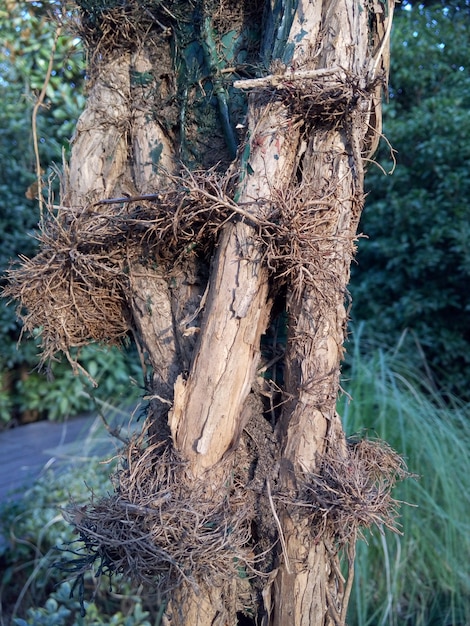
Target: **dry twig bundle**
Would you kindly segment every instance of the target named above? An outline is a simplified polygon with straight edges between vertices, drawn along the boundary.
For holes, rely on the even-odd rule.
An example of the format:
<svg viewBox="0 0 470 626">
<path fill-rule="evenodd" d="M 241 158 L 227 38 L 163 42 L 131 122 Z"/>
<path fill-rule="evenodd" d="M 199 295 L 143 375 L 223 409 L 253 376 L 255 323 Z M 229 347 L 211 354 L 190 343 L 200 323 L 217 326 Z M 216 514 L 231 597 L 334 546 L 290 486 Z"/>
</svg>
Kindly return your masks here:
<svg viewBox="0 0 470 626">
<path fill-rule="evenodd" d="M 184 582 L 191 586 L 206 585 L 220 586 L 229 579 L 245 579 L 254 573 L 254 558 L 249 545 L 250 527 L 253 511 L 242 490 L 228 483 L 226 495 L 215 499 L 207 495 L 207 485 L 185 479 L 185 464 L 166 441 L 153 443 L 147 432 L 148 422 L 141 435 L 129 444 L 123 458 L 122 466 L 114 477 L 116 493 L 84 506 L 72 505 L 65 513 L 66 519 L 75 527 L 82 548 L 74 552 L 75 557 L 55 564 L 73 575 L 79 583 L 87 571 L 94 569 L 97 574 L 120 574 L 154 592 L 158 591 L 164 595 Z"/>
<path fill-rule="evenodd" d="M 319 473 L 306 475 L 298 497 L 293 505 L 293 509 L 299 506 L 298 515 L 310 515 L 312 522 L 312 532 L 317 537 L 327 536 L 334 537 L 340 546 L 350 542 L 353 546 L 358 532 L 373 526 L 380 528 L 384 526 L 395 532 L 399 532 L 396 520 L 398 513 L 399 502 L 393 499 L 391 494 L 396 483 L 409 476 L 403 458 L 381 440 L 357 440 L 351 439 L 347 441 L 346 454 L 341 449 L 331 449 L 322 459 Z"/>
</svg>

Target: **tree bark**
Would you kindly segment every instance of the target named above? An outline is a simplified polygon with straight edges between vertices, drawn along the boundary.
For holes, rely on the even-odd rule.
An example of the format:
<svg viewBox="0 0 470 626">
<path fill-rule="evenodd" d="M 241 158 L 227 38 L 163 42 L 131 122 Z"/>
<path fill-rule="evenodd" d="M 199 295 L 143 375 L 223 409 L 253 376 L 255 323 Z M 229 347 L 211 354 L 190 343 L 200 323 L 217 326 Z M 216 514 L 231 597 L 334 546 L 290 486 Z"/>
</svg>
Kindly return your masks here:
<svg viewBox="0 0 470 626">
<path fill-rule="evenodd" d="M 322 456 L 333 447 L 345 450 L 345 441 L 336 407 L 347 317 L 345 306 L 350 265 L 363 199 L 363 160 L 374 151 L 380 129 L 380 91 L 383 81 L 393 3 L 376 0 L 363 6 L 350 0 L 299 0 L 292 16 L 282 3 L 269 3 L 273 13 L 281 8 L 282 19 L 271 28 L 272 73 L 259 81 L 240 81 L 238 88 L 250 90 L 244 143 L 233 166 L 239 172 L 234 198 L 247 217 L 230 220 L 223 228 L 206 285 L 200 259 L 191 256 L 177 274 L 174 265 L 158 259 L 134 260 L 129 267 L 129 306 L 133 330 L 152 368 L 151 416 L 168 429 L 175 449 L 185 461 L 187 484 L 203 484 L 207 500 L 227 497 L 227 472 L 247 422 L 244 407 L 256 381 L 261 351 L 261 339 L 269 323 L 278 276 L 266 264 L 266 224 L 275 229 L 283 199 L 293 198 L 303 219 L 295 264 L 287 273 L 288 332 L 282 410 L 276 429 L 280 449 L 278 490 L 295 500 L 301 482 L 320 469 Z M 151 193 L 165 185 L 176 170 L 176 157 L 186 150 L 184 127 L 186 99 L 180 109 L 180 135 L 149 114 L 149 93 L 162 91 L 163 79 L 143 86 L 132 83 L 132 76 L 150 74 L 156 62 L 143 41 L 134 53 L 123 51 L 98 68 L 90 89 L 87 108 L 78 123 L 69 167 L 66 203 L 72 207 L 88 207 L 106 198 Z M 264 588 L 264 626 L 337 626 L 345 623 L 349 586 L 341 575 L 335 536 L 314 536 L 307 517 L 299 521 L 291 506 L 278 506 L 280 540 L 276 566 Z M 231 580 L 220 589 L 186 584 L 174 593 L 165 620 L 172 626 L 218 626 L 236 624 L 236 591 Z M 169 40 L 161 39 L 163 66 L 171 68 Z M 327 109 L 335 90 L 346 93 L 344 100 Z M 223 99 L 219 67 L 214 82 L 220 105 Z M 277 501 L 267 477 L 265 488 L 275 512 Z"/>
<path fill-rule="evenodd" d="M 318 262 L 313 279 L 299 294 L 290 293 L 289 338 L 286 359 L 287 373 L 285 391 L 290 400 L 285 406 L 279 427 L 282 443 L 281 480 L 285 488 L 292 488 L 303 475 L 319 471 L 322 457 L 330 446 L 344 446 L 344 436 L 335 406 L 339 388 L 339 373 L 347 322 L 345 307 L 350 266 L 354 250 L 353 244 L 363 204 L 363 158 L 375 149 L 380 128 L 371 128 L 370 119 L 380 119 L 380 104 L 377 100 L 377 92 L 372 89 L 364 93 L 355 111 L 351 112 L 346 124 L 339 130 L 313 129 L 304 159 L 303 182 L 317 200 L 327 199 L 325 218 L 317 234 L 324 239 L 318 250 Z M 286 508 L 280 516 L 287 547 L 274 584 L 272 626 L 291 624 L 307 626 L 345 623 L 349 589 L 340 571 L 339 560 L 333 537 L 314 537 L 305 522 L 297 525 Z M 370 47 L 370 14 L 356 3 L 339 0 L 312 4 L 302 3 L 305 13 L 298 9 L 292 32 L 299 30 L 301 20 L 318 25 L 322 33 L 320 48 L 313 63 L 316 70 L 336 66 L 364 83 L 372 80 L 388 42 L 380 41 L 375 53 L 381 51 L 377 59 Z M 384 6 L 376 4 L 372 10 L 383 37 L 387 37 L 384 25 Z M 318 33 L 313 30 L 308 35 L 311 47 L 317 39 Z M 353 568 L 349 562 L 349 587 L 352 582 Z"/>
<path fill-rule="evenodd" d="M 170 418 L 170 425 L 175 445 L 191 463 L 191 469 L 195 476 L 216 465 L 237 442 L 245 425 L 240 422 L 242 408 L 255 379 L 260 353 L 260 341 L 269 321 L 270 309 L 268 290 L 268 272 L 262 261 L 262 243 L 253 224 L 239 223 L 227 227 L 222 237 L 214 263 L 199 341 L 187 382 L 180 376 L 177 382 L 174 405 Z M 260 105 L 255 99 L 249 109 L 250 175 L 245 176 L 239 190 L 238 203 L 246 208 L 255 220 L 269 218 L 273 180 L 279 189 L 288 184 L 292 176 L 298 130 L 291 130 L 287 124 L 286 111 L 278 107 Z"/>
</svg>

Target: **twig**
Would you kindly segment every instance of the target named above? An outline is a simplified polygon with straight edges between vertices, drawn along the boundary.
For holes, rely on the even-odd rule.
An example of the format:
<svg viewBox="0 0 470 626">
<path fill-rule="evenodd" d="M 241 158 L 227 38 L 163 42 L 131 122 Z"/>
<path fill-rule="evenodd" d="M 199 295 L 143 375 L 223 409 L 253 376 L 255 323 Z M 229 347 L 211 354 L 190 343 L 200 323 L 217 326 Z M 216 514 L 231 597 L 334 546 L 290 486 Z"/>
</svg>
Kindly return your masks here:
<svg viewBox="0 0 470 626">
<path fill-rule="evenodd" d="M 156 200 L 161 198 L 161 194 L 141 194 L 143 195 L 129 196 L 114 198 L 110 198 L 97 201 L 91 206 L 96 206 L 104 204 L 129 203 L 144 200 Z"/>
<path fill-rule="evenodd" d="M 172 497 L 172 494 L 168 492 L 161 496 L 152 500 L 153 507 L 147 507 L 140 505 L 118 500 L 116 502 L 116 506 L 119 506 L 128 510 L 132 510 L 138 513 L 155 515 L 158 514 L 158 506 L 167 501 Z"/>
<path fill-rule="evenodd" d="M 59 36 L 61 32 L 62 28 L 59 24 L 57 27 L 51 51 L 47 70 L 43 85 L 39 96 L 33 109 L 32 116 L 32 124 L 33 142 L 36 164 L 37 186 L 40 215 L 40 222 L 43 223 L 43 203 L 42 192 L 41 167 L 38 144 L 37 129 L 37 115 L 39 109 L 43 104 L 53 67 L 55 53 Z"/>
<path fill-rule="evenodd" d="M 241 208 L 239 205 L 232 201 L 228 201 L 218 197 L 208 192 L 201 188 L 196 188 L 194 191 L 201 194 L 204 197 L 212 201 L 217 205 L 228 209 L 250 221 L 258 225 L 262 225 L 264 221 L 253 214 Z M 255 202 L 251 203 L 246 203 L 249 205 L 258 204 Z"/>
<path fill-rule="evenodd" d="M 170 406 L 174 405 L 173 404 L 170 400 L 164 398 L 157 394 L 152 394 L 154 395 L 144 395 L 142 399 L 146 401 L 157 400 L 161 402 Z"/>
<path fill-rule="evenodd" d="M 382 39 L 380 47 L 376 55 L 372 58 L 371 63 L 371 67 L 369 73 L 370 80 L 374 81 L 377 76 L 377 69 L 382 59 L 385 47 L 389 41 L 392 27 L 395 4 L 394 2 L 388 2 L 388 10 L 389 12 L 387 26 L 384 34 Z"/>
<path fill-rule="evenodd" d="M 273 500 L 271 492 L 270 483 L 269 479 L 266 480 L 267 493 L 271 509 L 278 529 L 281 546 L 285 562 L 286 569 L 289 574 L 292 574 L 292 570 L 290 568 L 290 564 L 285 540 L 282 527 L 278 516 L 275 509 Z"/>
</svg>

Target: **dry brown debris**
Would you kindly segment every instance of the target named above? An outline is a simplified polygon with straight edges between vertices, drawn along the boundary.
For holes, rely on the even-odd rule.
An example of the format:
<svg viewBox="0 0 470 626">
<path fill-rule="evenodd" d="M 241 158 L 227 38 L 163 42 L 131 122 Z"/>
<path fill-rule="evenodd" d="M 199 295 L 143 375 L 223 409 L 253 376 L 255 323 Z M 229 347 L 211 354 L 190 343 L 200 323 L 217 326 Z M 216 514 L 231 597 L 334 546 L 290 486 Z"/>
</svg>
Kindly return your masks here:
<svg viewBox="0 0 470 626">
<path fill-rule="evenodd" d="M 227 483 L 226 493 L 214 498 L 207 494 L 207 485 L 187 480 L 184 463 L 167 442 L 153 443 L 145 427 L 143 433 L 128 445 L 121 467 L 115 476 L 115 494 L 84 506 L 72 505 L 64 514 L 75 529 L 83 546 L 74 552 L 76 558 L 57 564 L 77 578 L 93 568 L 99 574 L 119 574 L 151 590 L 167 593 L 184 582 L 195 587 L 201 584 L 221 585 L 224 581 L 237 577 L 241 580 L 253 575 L 254 559 L 249 545 L 252 511 L 243 494 L 234 484 Z"/>
<path fill-rule="evenodd" d="M 39 237 L 42 249 L 33 259 L 22 257 L 19 267 L 9 269 L 8 276 L 9 283 L 3 296 L 19 301 L 18 314 L 23 319 L 24 331 L 32 333 L 41 330 L 43 363 L 61 350 L 74 363 L 69 351 L 94 341 L 113 344 L 121 342 L 131 326 L 129 316 L 130 305 L 129 274 L 134 263 L 159 262 L 166 269 L 170 280 L 172 270 L 193 253 L 204 254 L 212 249 L 219 230 L 230 220 L 245 220 L 255 225 L 254 233 L 265 250 L 264 262 L 275 273 L 277 286 L 288 279 L 299 294 L 306 283 L 314 284 L 321 293 L 330 292 L 334 261 L 353 254 L 354 240 L 340 241 L 334 232 L 328 231 L 334 213 L 330 198 L 305 201 L 306 189 L 288 197 L 279 195 L 264 212 L 269 218 L 263 219 L 252 216 L 252 207 L 238 205 L 231 197 L 231 179 L 218 176 L 214 171 L 185 173 L 184 177 L 169 177 L 168 189 L 146 196 L 105 199 L 83 208 L 59 207 L 51 211 L 42 225 Z M 331 267 L 331 273 L 325 273 L 324 267 Z"/>
<path fill-rule="evenodd" d="M 120 574 L 147 589 L 164 595 L 179 587 L 222 586 L 229 580 L 235 580 L 243 591 L 249 579 L 262 580 L 274 563 L 266 571 L 265 554 L 255 553 L 252 535 L 252 522 L 258 523 L 260 501 L 264 501 L 269 512 L 268 499 L 287 507 L 293 517 L 307 522 L 313 537 L 330 542 L 334 552 L 343 547 L 353 551 L 357 534 L 373 525 L 398 532 L 396 521 L 398 503 L 390 496 L 396 481 L 409 476 L 402 458 L 382 441 L 349 440 L 345 452 L 335 448 L 325 455 L 318 473 L 304 476 L 297 493 L 291 495 L 273 490 L 272 497 L 268 486 L 273 469 L 271 465 L 263 469 L 263 475 L 247 483 L 243 476 L 232 475 L 230 462 L 222 481 L 218 481 L 217 498 L 208 492 L 208 482 L 198 482 L 186 473 L 186 465 L 168 441 L 157 441 L 149 433 L 150 423 L 148 419 L 141 434 L 129 443 L 121 459 L 121 466 L 114 476 L 114 494 L 83 506 L 71 505 L 64 515 L 75 528 L 80 546 L 72 552 L 74 556 L 56 564 L 80 581 L 90 569 L 97 574 Z M 274 544 L 265 547 L 270 554 L 276 540 L 275 525 L 271 519 L 269 536 Z"/>
<path fill-rule="evenodd" d="M 80 9 L 80 17 L 72 24 L 80 37 L 85 43 L 88 50 L 93 50 L 92 64 L 104 62 L 108 55 L 113 54 L 117 51 L 130 50 L 135 50 L 139 43 L 156 31 L 165 36 L 169 31 L 169 26 L 176 19 L 176 15 L 162 6 L 161 2 L 151 0 L 144 2 L 129 0 L 125 2 L 116 2 L 112 0 L 104 0 L 98 3 L 87 0 L 77 0 L 76 4 Z"/>
<path fill-rule="evenodd" d="M 59 207 L 43 222 L 39 236 L 41 251 L 32 259 L 21 257 L 19 266 L 8 271 L 9 284 L 3 292 L 4 296 L 18 301 L 18 315 L 22 318 L 24 331 L 32 333 L 40 329 L 43 362 L 61 350 L 73 361 L 69 350 L 94 341 L 118 344 L 129 331 L 129 303 L 128 276 L 134 262 L 171 261 L 170 267 L 197 247 L 199 252 L 214 236 L 223 223 L 238 211 L 236 205 L 226 197 L 212 173 L 203 177 L 193 172 L 186 181 L 178 179 L 178 184 L 148 200 L 132 201 L 128 198 L 109 200 L 82 208 Z"/>
<path fill-rule="evenodd" d="M 376 80 L 366 86 L 365 81 L 351 75 L 346 75 L 340 80 L 334 77 L 318 80 L 312 79 L 298 80 L 290 82 L 287 76 L 275 93 L 288 106 L 294 119 L 298 118 L 308 120 L 308 124 L 317 129 L 328 130 L 337 129 L 345 124 L 349 126 L 351 113 L 359 106 L 361 101 L 367 102 L 370 97 L 369 92 L 375 89 L 378 81 Z"/>
<path fill-rule="evenodd" d="M 307 475 L 300 490 L 299 498 L 293 503 L 293 510 L 298 509 L 297 514 L 303 516 L 310 515 L 312 532 L 318 538 L 326 536 L 335 538 L 339 545 L 354 544 L 357 534 L 373 526 L 380 528 L 386 527 L 395 532 L 399 532 L 397 521 L 399 502 L 393 499 L 391 495 L 396 482 L 410 476 L 402 457 L 381 440 L 352 439 L 347 442 L 346 453 L 338 448 L 330 450 L 322 459 L 319 473 Z"/>
</svg>

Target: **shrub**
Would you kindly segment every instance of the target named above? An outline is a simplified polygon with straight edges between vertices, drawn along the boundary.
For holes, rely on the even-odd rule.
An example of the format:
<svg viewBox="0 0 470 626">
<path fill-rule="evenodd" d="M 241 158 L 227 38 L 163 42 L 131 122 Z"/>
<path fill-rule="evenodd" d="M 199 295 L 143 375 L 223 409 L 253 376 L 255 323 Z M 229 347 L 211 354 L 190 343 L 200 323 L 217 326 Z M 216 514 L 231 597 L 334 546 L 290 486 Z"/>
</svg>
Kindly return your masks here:
<svg viewBox="0 0 470 626">
<path fill-rule="evenodd" d="M 71 595 L 73 581 L 64 581 L 64 574 L 54 564 L 64 556 L 62 550 L 73 549 L 74 534 L 71 527 L 63 519 L 60 509 L 68 505 L 71 498 L 75 503 L 87 502 L 91 495 L 98 497 L 105 494 L 110 487 L 109 476 L 116 462 L 104 463 L 94 457 L 85 462 L 78 462 L 64 472 L 55 473 L 50 470 L 37 481 L 20 500 L 0 505 L 0 531 L 4 538 L 0 548 L 0 560 L 3 572 L 0 585 L 1 615 L 12 619 L 10 624 L 42 626 L 79 626 L 83 625 L 148 626 L 159 623 L 158 611 L 153 607 L 153 616 L 145 609 L 137 591 L 122 581 L 111 590 L 109 579 L 99 582 L 90 575 L 85 582 L 89 595 L 94 595 L 93 602 L 84 602 L 87 617 L 83 616 L 77 590 Z"/>
</svg>

